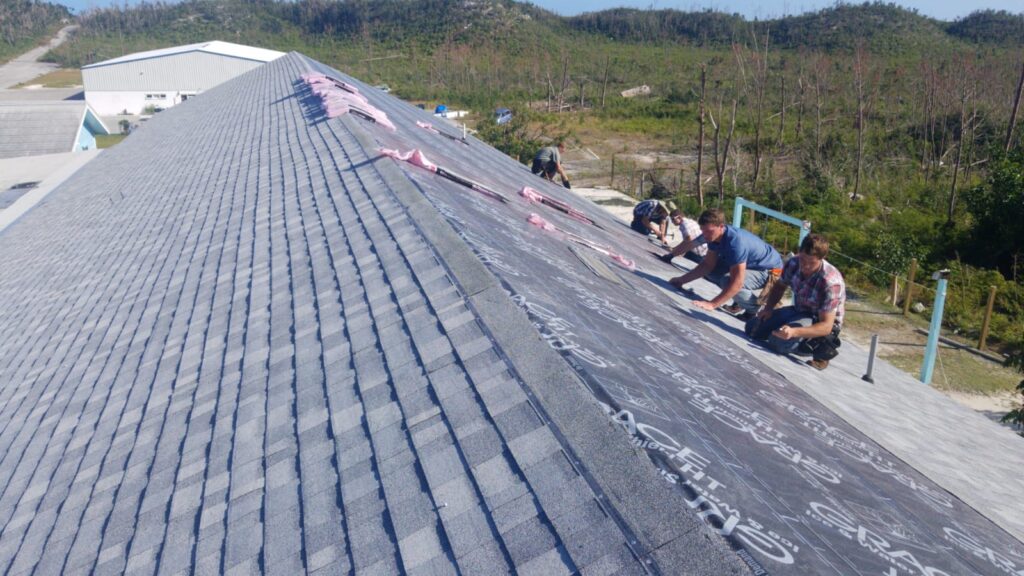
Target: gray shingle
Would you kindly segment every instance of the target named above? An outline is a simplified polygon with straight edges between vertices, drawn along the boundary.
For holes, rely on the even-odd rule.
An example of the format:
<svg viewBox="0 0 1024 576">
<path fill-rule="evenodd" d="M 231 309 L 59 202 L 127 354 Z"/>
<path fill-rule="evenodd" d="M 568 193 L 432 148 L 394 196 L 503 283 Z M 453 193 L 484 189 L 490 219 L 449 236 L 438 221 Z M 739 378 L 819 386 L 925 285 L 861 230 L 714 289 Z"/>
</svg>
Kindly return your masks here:
<svg viewBox="0 0 1024 576">
<path fill-rule="evenodd" d="M 643 568 L 622 544 L 638 537 L 638 550 L 657 550 L 667 574 L 686 553 L 726 559 L 699 534 L 686 541 L 698 520 L 580 388 L 578 379 L 598 375 L 623 383 L 618 364 L 604 373 L 579 364 L 582 354 L 621 337 L 623 328 L 579 307 L 572 266 L 550 275 L 538 255 L 555 250 L 522 223 L 530 207 L 496 204 L 429 175 L 378 157 L 378 147 L 423 148 L 431 158 L 469 168 L 484 163 L 504 193 L 536 180 L 526 170 L 472 139 L 467 147 L 414 128 L 418 110 L 363 88 L 399 127 L 394 133 L 352 117 L 325 120 L 298 75 L 320 65 L 294 53 L 156 117 L 124 143 L 100 156 L 0 237 L 0 381 L 18 384 L 0 388 L 0 522 L 0 568 L 28 568 L 42 549 L 38 572 L 143 571 L 214 573 L 332 572 L 449 574 L 454 560 L 462 573 L 609 571 L 637 574 Z M 548 289 L 556 290 L 579 339 L 561 355 L 551 350 L 508 295 L 536 285 L 514 271 L 523 266 Z M 478 229 L 485 224 L 507 241 L 502 250 L 487 249 Z M 612 494 L 605 517 L 593 492 L 602 486 Z M 587 456 L 578 475 L 564 455 Z M 458 236 L 445 216 L 466 221 Z M 621 482 L 600 474 L 622 471 Z"/>
</svg>

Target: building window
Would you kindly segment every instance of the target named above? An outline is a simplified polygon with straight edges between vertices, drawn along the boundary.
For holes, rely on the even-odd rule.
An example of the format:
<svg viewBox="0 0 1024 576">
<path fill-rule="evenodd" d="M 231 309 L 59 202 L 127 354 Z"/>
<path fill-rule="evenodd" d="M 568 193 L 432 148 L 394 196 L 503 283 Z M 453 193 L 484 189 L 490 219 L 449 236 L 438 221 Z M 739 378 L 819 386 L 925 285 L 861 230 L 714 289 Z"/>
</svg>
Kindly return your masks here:
<svg viewBox="0 0 1024 576">
<path fill-rule="evenodd" d="M 166 100 L 166 94 L 146 94 L 145 96 L 145 100 Z"/>
</svg>

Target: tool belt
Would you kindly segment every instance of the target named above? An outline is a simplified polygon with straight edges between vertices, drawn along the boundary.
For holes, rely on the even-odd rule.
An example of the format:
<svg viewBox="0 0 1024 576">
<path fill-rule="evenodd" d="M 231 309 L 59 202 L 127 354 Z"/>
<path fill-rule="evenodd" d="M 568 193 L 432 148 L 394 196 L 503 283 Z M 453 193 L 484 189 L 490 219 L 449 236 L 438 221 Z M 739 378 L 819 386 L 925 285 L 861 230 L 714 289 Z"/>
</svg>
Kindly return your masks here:
<svg viewBox="0 0 1024 576">
<path fill-rule="evenodd" d="M 757 298 L 757 306 L 762 307 L 766 304 L 768 296 L 774 285 L 781 277 L 782 269 L 780 268 L 771 269 L 771 272 L 766 281 L 766 282 Z M 777 309 L 781 304 L 781 298 L 780 301 L 776 306 Z"/>
<path fill-rule="evenodd" d="M 808 339 L 804 343 L 808 349 L 812 352 L 813 358 L 817 360 L 831 360 L 838 355 L 838 350 L 841 346 L 841 340 L 839 339 L 840 327 L 838 324 L 833 324 L 832 331 L 826 336 Z"/>
</svg>

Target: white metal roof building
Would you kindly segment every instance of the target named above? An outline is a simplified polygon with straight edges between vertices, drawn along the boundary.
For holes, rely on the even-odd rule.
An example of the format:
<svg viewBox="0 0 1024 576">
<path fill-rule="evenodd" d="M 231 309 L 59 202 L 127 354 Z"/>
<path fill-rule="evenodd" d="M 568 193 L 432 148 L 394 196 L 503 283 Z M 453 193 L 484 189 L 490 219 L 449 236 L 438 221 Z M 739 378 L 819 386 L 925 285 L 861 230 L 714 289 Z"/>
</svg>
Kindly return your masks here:
<svg viewBox="0 0 1024 576">
<path fill-rule="evenodd" d="M 199 93 L 282 56 L 282 52 L 218 41 L 206 42 L 131 54 L 82 67 L 86 99 L 100 115 L 110 116 L 122 113 L 140 114 L 148 107 L 165 108 L 176 105 Z"/>
</svg>

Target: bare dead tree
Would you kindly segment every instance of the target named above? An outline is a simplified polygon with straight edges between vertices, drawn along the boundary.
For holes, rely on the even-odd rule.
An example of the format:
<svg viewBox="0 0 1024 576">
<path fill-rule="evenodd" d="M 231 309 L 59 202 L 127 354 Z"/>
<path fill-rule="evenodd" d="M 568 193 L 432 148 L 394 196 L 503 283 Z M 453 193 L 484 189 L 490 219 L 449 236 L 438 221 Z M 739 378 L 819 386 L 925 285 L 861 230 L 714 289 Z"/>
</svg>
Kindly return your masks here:
<svg viewBox="0 0 1024 576">
<path fill-rule="evenodd" d="M 822 139 L 822 125 L 823 121 L 822 112 L 826 104 L 827 93 L 829 86 L 829 77 L 828 73 L 830 64 L 827 57 L 820 53 L 815 60 L 814 73 L 815 111 L 815 157 L 820 160 Z"/>
<path fill-rule="evenodd" d="M 753 167 L 751 181 L 751 194 L 756 196 L 762 158 L 761 135 L 763 119 L 764 96 L 768 79 L 768 61 L 770 37 L 769 33 L 766 29 L 764 44 L 764 52 L 762 57 L 758 44 L 757 34 L 752 34 L 753 40 L 753 46 L 752 59 L 755 66 L 753 77 L 754 81 L 754 97 L 755 101 L 754 120 L 755 127 Z"/>
<path fill-rule="evenodd" d="M 855 175 L 853 195 L 855 201 L 859 196 L 862 177 L 864 156 L 865 138 L 869 109 L 873 101 L 871 90 L 875 83 L 871 77 L 871 64 L 866 50 L 863 43 L 859 43 L 855 51 L 853 68 L 854 76 L 854 85 L 857 101 L 856 121 L 857 137 L 857 145 L 855 165 Z"/>
<path fill-rule="evenodd" d="M 554 88 L 550 73 L 550 70 L 546 70 L 547 99 L 546 110 L 549 113 L 552 109 L 552 101 L 554 94 Z"/>
<path fill-rule="evenodd" d="M 963 156 L 964 140 L 966 133 L 966 119 L 967 101 L 971 99 L 970 78 L 973 66 L 965 57 L 961 61 L 960 73 L 958 75 L 960 87 L 960 111 L 959 116 L 960 134 L 951 182 L 947 215 L 947 223 L 952 223 L 957 199 L 957 186 L 961 163 Z"/>
<path fill-rule="evenodd" d="M 927 168 L 929 164 L 930 154 L 933 147 L 933 114 L 935 95 L 935 74 L 929 62 L 926 61 L 922 63 L 921 72 L 924 88 L 921 93 L 924 101 L 922 118 L 923 124 L 921 132 L 922 138 L 921 171 L 924 172 Z"/>
<path fill-rule="evenodd" d="M 1005 145 L 1005 151 L 1009 152 L 1013 143 L 1013 134 L 1016 122 L 1017 115 L 1020 107 L 1022 95 L 1022 91 L 1024 91 L 1024 63 L 1022 61 L 1020 78 L 1019 78 L 1009 120 Z"/>
<path fill-rule="evenodd" d="M 798 74 L 798 105 L 797 114 L 796 133 L 798 141 L 802 141 L 803 121 L 805 110 L 806 94 L 807 84 L 804 78 L 804 72 L 801 64 Z"/>
<path fill-rule="evenodd" d="M 563 56 L 563 65 L 561 86 L 560 87 L 557 100 L 558 106 L 558 112 L 561 113 L 564 105 L 564 95 L 569 83 L 568 69 L 569 59 L 568 55 Z"/>
<path fill-rule="evenodd" d="M 608 81 L 609 77 L 610 65 L 610 55 L 606 55 L 603 78 L 602 86 L 601 99 L 601 108 L 604 109 L 606 102 L 606 97 Z"/>
<path fill-rule="evenodd" d="M 784 144 L 785 115 L 786 109 L 786 79 L 784 71 L 780 71 L 780 102 L 779 123 L 779 127 L 776 146 L 777 149 L 781 149 Z"/>
<path fill-rule="evenodd" d="M 964 179 L 966 182 L 970 182 L 972 169 L 974 165 L 977 138 L 976 137 L 977 129 L 979 121 L 978 108 L 978 86 L 979 82 L 976 74 L 972 80 L 972 109 L 969 121 L 970 130 L 970 134 L 968 142 L 968 156 L 965 164 Z"/>
<path fill-rule="evenodd" d="M 721 124 L 716 122 L 713 111 L 708 110 L 708 117 L 713 129 L 714 164 L 718 189 L 718 206 L 721 207 L 724 203 L 724 184 L 725 174 L 728 166 L 729 154 L 734 133 L 738 102 L 734 96 L 731 102 L 731 112 L 728 132 L 724 137 L 724 143 L 721 133 Z M 723 101 L 721 91 L 719 91 L 718 107 L 719 117 L 723 119 Z"/>
<path fill-rule="evenodd" d="M 699 115 L 699 133 L 697 155 L 696 186 L 698 201 L 700 207 L 704 207 L 703 175 L 702 173 L 703 165 L 703 160 L 705 129 L 705 108 L 706 86 L 706 64 L 702 63 L 700 67 L 700 88 Z"/>
</svg>

